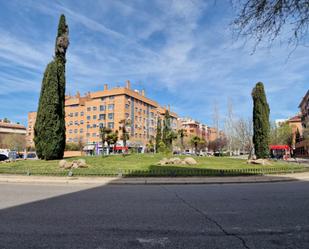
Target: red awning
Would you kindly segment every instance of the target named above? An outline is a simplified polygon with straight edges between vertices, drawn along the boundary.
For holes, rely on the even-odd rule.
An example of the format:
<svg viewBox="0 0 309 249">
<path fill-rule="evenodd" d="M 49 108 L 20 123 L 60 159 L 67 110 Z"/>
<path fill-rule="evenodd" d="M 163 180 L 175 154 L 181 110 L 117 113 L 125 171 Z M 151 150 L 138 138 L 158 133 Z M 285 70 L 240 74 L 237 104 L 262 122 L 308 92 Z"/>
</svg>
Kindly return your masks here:
<svg viewBox="0 0 309 249">
<path fill-rule="evenodd" d="M 122 146 L 116 146 L 115 145 L 114 150 L 128 150 L 128 149 L 127 145 L 126 147 Z"/>
<path fill-rule="evenodd" d="M 288 150 L 291 148 L 287 145 L 270 145 L 270 149 L 275 150 Z"/>
</svg>

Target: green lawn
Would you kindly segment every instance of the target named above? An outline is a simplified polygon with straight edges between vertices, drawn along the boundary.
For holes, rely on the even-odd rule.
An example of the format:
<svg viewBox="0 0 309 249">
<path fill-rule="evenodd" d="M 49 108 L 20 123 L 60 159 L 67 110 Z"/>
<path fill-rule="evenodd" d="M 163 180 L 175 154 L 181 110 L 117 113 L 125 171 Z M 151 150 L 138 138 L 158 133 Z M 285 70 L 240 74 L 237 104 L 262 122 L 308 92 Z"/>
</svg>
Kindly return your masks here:
<svg viewBox="0 0 309 249">
<path fill-rule="evenodd" d="M 189 175 L 230 175 L 253 174 L 272 173 L 298 171 L 304 170 L 303 166 L 292 163 L 278 162 L 273 162 L 271 166 L 253 165 L 247 164 L 245 160 L 228 158 L 226 157 L 194 157 L 198 163 L 197 165 L 181 165 L 159 166 L 156 164 L 165 156 L 157 154 L 132 154 L 125 157 L 118 155 L 112 155 L 105 157 L 98 156 L 94 157 L 83 157 L 89 166 L 88 168 L 78 169 L 73 170 L 74 175 L 117 175 L 120 171 L 124 175 L 130 176 L 147 175 L 153 176 L 166 175 Z M 67 175 L 69 170 L 65 170 L 58 167 L 58 161 L 27 160 L 8 163 L 4 163 L 0 164 L 0 173 L 23 174 L 31 173 L 29 174 L 56 175 Z M 65 159 L 69 161 L 78 159 L 80 157 Z"/>
</svg>

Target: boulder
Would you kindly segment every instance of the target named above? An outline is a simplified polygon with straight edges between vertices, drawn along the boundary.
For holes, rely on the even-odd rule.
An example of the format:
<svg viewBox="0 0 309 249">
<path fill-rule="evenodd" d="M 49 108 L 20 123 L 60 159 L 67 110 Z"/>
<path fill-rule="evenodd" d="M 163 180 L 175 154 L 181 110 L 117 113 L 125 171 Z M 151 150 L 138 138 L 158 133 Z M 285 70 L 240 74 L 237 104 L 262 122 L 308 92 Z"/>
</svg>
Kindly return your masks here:
<svg viewBox="0 0 309 249">
<path fill-rule="evenodd" d="M 162 158 L 164 159 L 160 160 L 158 164 L 162 166 L 168 164 L 169 162 L 170 161 L 166 158 Z"/>
<path fill-rule="evenodd" d="M 265 165 L 272 165 L 268 160 L 264 159 L 258 159 L 254 160 L 248 160 L 247 163 L 250 164 Z"/>
<path fill-rule="evenodd" d="M 189 165 L 193 165 L 197 164 L 196 160 L 194 158 L 190 157 L 186 157 L 183 161 L 187 164 Z"/>
<path fill-rule="evenodd" d="M 85 159 L 78 159 L 77 161 L 78 167 L 82 168 L 86 168 L 87 166 Z"/>
<path fill-rule="evenodd" d="M 174 157 L 175 158 L 171 158 L 169 161 L 173 164 L 179 164 L 177 165 L 181 164 L 182 160 L 180 158 Z"/>
<path fill-rule="evenodd" d="M 64 166 L 64 169 L 70 169 L 72 166 L 73 165 L 72 162 L 66 162 Z"/>
<path fill-rule="evenodd" d="M 73 161 L 72 166 L 73 167 L 70 167 L 75 169 L 79 167 L 78 163 L 74 162 Z"/>
<path fill-rule="evenodd" d="M 59 162 L 59 166 L 60 168 L 64 168 L 67 162 L 66 160 L 60 160 Z"/>
</svg>

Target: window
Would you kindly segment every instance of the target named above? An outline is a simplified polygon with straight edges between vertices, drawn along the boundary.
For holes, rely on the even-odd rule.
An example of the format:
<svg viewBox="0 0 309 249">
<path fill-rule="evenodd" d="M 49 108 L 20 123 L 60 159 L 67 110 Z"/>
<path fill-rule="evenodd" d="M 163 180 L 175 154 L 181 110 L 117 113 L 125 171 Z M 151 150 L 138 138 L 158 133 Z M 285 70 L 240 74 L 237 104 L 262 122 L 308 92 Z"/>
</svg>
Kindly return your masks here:
<svg viewBox="0 0 309 249">
<path fill-rule="evenodd" d="M 80 116 L 84 116 L 84 112 L 80 112 Z"/>
<path fill-rule="evenodd" d="M 75 128 L 74 133 L 77 134 L 78 132 L 77 128 L 76 130 Z"/>
<path fill-rule="evenodd" d="M 78 142 L 78 138 L 74 138 L 74 142 Z"/>
<path fill-rule="evenodd" d="M 87 129 L 91 128 L 91 125 L 89 123 L 87 126 Z"/>
<path fill-rule="evenodd" d="M 75 117 L 78 117 L 78 112 L 75 112 Z"/>
<path fill-rule="evenodd" d="M 91 127 L 96 128 L 96 124 L 92 124 L 94 125 Z"/>
<path fill-rule="evenodd" d="M 129 109 L 129 104 L 126 104 L 125 107 L 127 109 Z"/>
<path fill-rule="evenodd" d="M 96 137 L 96 133 L 92 133 L 92 137 Z"/>
<path fill-rule="evenodd" d="M 105 127 L 105 124 L 103 123 L 99 123 L 99 127 L 101 128 Z"/>
<path fill-rule="evenodd" d="M 109 96 L 109 99 L 112 100 L 114 99 L 114 96 Z"/>
<path fill-rule="evenodd" d="M 100 105 L 100 111 L 105 111 L 106 110 L 106 106 L 104 105 Z"/>
<path fill-rule="evenodd" d="M 114 122 L 109 122 L 108 124 L 108 128 L 113 129 L 114 127 Z"/>
<path fill-rule="evenodd" d="M 80 133 L 83 133 L 83 128 L 81 128 L 80 131 Z"/>
<path fill-rule="evenodd" d="M 126 113 L 125 116 L 127 118 L 129 118 L 129 113 Z"/>
<path fill-rule="evenodd" d="M 82 120 L 81 119 L 80 124 L 84 124 L 84 121 Z"/>
<path fill-rule="evenodd" d="M 86 136 L 89 137 L 90 137 L 90 133 L 87 133 Z"/>
<path fill-rule="evenodd" d="M 76 125 L 78 125 L 79 124 L 77 120 L 73 123 Z"/>
<path fill-rule="evenodd" d="M 98 118 L 97 117 L 96 115 L 93 115 L 93 118 L 94 120 Z"/>
<path fill-rule="evenodd" d="M 73 117 L 73 113 L 69 113 L 69 116 L 72 117 Z"/>
<path fill-rule="evenodd" d="M 106 119 L 106 115 L 104 114 L 99 114 L 99 120 L 105 120 Z"/>
<path fill-rule="evenodd" d="M 70 128 L 69 133 L 72 134 L 72 129 L 71 130 Z"/>
<path fill-rule="evenodd" d="M 91 107 L 87 107 L 87 111 L 91 111 Z"/>
<path fill-rule="evenodd" d="M 115 119 L 114 118 L 114 113 L 109 113 L 108 115 L 108 119 L 111 120 Z"/>
<path fill-rule="evenodd" d="M 92 109 L 94 110 L 92 111 L 96 111 L 97 109 L 98 108 L 94 106 Z"/>
<path fill-rule="evenodd" d="M 109 104 L 108 106 L 108 110 L 114 110 L 114 104 Z"/>
<path fill-rule="evenodd" d="M 73 125 L 73 121 L 71 121 L 70 120 L 69 125 Z"/>
<path fill-rule="evenodd" d="M 89 116 L 87 116 L 87 120 L 90 120 L 92 118 Z"/>
<path fill-rule="evenodd" d="M 101 97 L 101 101 L 104 101 L 105 99 L 105 97 Z"/>
</svg>

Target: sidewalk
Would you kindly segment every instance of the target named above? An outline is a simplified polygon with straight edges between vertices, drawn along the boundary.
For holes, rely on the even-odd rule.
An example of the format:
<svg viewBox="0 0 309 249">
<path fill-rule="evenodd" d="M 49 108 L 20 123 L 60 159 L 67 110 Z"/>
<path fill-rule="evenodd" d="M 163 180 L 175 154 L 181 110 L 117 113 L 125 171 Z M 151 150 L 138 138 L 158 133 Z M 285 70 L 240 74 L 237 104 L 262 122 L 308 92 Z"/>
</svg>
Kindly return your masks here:
<svg viewBox="0 0 309 249">
<path fill-rule="evenodd" d="M 254 183 L 273 182 L 296 181 L 309 181 L 309 172 L 302 173 L 278 175 L 250 176 L 226 177 L 134 177 L 136 178 L 130 177 L 126 178 L 116 177 L 65 177 L 39 176 L 32 176 L 10 175 L 0 175 L 0 183 L 20 183 L 43 184 L 89 184 L 93 185 L 122 184 L 129 184 L 133 185 L 140 184 L 148 184 L 152 185 L 163 184 L 218 184 L 241 183 Z"/>
</svg>

